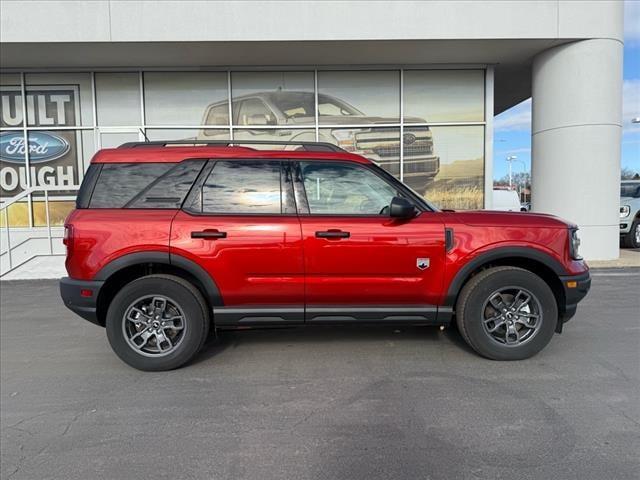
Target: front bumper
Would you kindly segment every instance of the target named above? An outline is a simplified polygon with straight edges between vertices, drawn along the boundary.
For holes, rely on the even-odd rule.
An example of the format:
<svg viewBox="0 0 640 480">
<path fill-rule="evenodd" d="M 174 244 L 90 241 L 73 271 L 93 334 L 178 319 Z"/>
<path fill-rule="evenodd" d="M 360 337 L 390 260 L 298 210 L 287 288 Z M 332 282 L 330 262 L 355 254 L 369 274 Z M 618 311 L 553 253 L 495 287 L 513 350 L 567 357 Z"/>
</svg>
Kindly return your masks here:
<svg viewBox="0 0 640 480">
<path fill-rule="evenodd" d="M 561 329 L 563 324 L 572 318 L 575 314 L 577 309 L 577 304 L 588 294 L 591 284 L 591 280 L 589 270 L 581 274 L 570 276 L 560 276 L 559 278 L 562 284 L 564 291 L 564 305 L 560 305 L 559 319 L 558 328 Z"/>
<path fill-rule="evenodd" d="M 631 227 L 633 223 L 633 217 L 629 217 L 629 219 L 627 220 L 621 220 L 620 223 L 620 235 L 624 235 L 629 233 L 631 229 Z"/>
<path fill-rule="evenodd" d="M 97 325 L 101 325 L 97 315 L 97 302 L 99 293 L 104 281 L 95 281 L 77 280 L 67 277 L 63 277 L 60 281 L 60 293 L 65 306 L 81 317 Z"/>
</svg>

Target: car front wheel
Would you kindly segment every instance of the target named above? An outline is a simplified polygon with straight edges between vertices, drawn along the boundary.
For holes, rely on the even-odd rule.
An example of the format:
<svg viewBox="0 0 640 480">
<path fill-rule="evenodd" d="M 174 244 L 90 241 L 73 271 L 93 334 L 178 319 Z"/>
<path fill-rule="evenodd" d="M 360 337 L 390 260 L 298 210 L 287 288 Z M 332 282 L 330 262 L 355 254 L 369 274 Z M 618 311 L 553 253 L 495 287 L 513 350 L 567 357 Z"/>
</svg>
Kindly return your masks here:
<svg viewBox="0 0 640 480">
<path fill-rule="evenodd" d="M 640 219 L 635 219 L 629 232 L 623 239 L 624 246 L 630 248 L 640 248 Z"/>
<path fill-rule="evenodd" d="M 469 280 L 461 292 L 456 307 L 456 319 L 459 330 L 467 343 L 477 352 L 484 357 L 495 360 L 519 360 L 528 358 L 536 354 L 548 344 L 555 331 L 558 318 L 556 299 L 546 282 L 530 271 L 515 267 L 495 267 L 480 272 Z"/>
<path fill-rule="evenodd" d="M 125 362 L 135 368 L 148 371 L 170 370 L 179 367 L 192 359 L 202 347 L 208 333 L 209 318 L 207 306 L 200 292 L 192 285 L 180 277 L 158 274 L 139 278 L 124 286 L 113 299 L 107 312 L 106 327 L 108 339 L 115 353 Z"/>
</svg>

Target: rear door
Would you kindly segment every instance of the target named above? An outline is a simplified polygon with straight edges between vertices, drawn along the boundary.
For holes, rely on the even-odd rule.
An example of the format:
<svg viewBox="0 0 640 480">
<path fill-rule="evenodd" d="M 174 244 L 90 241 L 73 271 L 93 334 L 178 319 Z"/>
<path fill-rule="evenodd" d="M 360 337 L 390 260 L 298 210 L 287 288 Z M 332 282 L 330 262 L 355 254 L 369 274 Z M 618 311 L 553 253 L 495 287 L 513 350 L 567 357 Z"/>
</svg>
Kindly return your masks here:
<svg viewBox="0 0 640 480">
<path fill-rule="evenodd" d="M 308 322 L 354 321 L 435 321 L 437 310 L 436 305 L 441 289 L 444 270 L 445 230 L 439 214 L 424 210 L 411 220 L 390 219 L 387 208 L 393 197 L 403 194 L 375 168 L 351 162 L 321 161 L 301 161 L 296 172 L 296 195 L 302 190 L 307 194 L 298 202 L 303 210 L 300 217 L 304 244 L 306 280 L 306 318 Z"/>
<path fill-rule="evenodd" d="M 217 160 L 209 163 L 195 184 L 181 211 L 176 216 L 172 225 L 170 248 L 172 255 L 181 255 L 198 263 L 211 275 L 220 290 L 224 306 L 213 308 L 217 325 L 240 325 L 264 322 L 275 323 L 295 323 L 304 321 L 304 286 L 301 230 L 296 212 L 288 162 L 256 160 Z"/>
</svg>

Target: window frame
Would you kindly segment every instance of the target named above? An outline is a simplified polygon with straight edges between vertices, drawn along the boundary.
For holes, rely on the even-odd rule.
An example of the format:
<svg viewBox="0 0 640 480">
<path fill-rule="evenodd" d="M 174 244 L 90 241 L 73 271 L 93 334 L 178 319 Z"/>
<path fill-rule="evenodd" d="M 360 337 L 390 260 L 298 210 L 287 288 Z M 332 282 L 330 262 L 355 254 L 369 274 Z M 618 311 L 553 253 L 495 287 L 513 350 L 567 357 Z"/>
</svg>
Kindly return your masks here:
<svg viewBox="0 0 640 480">
<path fill-rule="evenodd" d="M 297 217 L 298 216 L 291 169 L 289 160 L 284 159 L 224 158 L 209 159 L 194 182 L 190 190 L 186 196 L 181 206 L 180 210 L 191 216 L 218 217 Z M 188 206 L 193 202 L 194 198 L 197 194 L 198 190 L 202 188 L 218 162 L 236 162 L 243 163 L 250 162 L 273 163 L 278 162 L 280 169 L 280 194 L 281 213 L 258 213 L 236 212 L 209 212 L 193 210 Z"/>
<path fill-rule="evenodd" d="M 397 179 L 380 167 L 374 164 L 365 164 L 343 160 L 309 159 L 296 159 L 295 164 L 294 179 L 293 183 L 295 192 L 296 203 L 298 204 L 298 215 L 308 217 L 344 217 L 367 218 L 390 218 L 389 215 L 381 214 L 329 213 L 314 213 L 310 212 L 308 199 L 300 165 L 301 162 L 310 162 L 344 165 L 356 168 L 361 168 L 374 174 L 384 182 L 393 187 L 399 194 L 411 201 L 418 210 L 418 216 L 427 211 L 437 211 L 434 207 L 430 205 L 423 199 L 418 196 Z"/>
</svg>

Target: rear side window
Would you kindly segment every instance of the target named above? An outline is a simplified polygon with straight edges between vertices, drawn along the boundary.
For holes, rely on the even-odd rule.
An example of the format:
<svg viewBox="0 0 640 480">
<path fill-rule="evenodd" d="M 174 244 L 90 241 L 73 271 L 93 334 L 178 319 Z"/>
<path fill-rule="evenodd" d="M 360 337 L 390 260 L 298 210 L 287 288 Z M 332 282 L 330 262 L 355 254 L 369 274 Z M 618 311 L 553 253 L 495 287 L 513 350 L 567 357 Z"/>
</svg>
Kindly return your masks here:
<svg viewBox="0 0 640 480">
<path fill-rule="evenodd" d="M 91 196 L 102 167 L 102 164 L 91 164 L 85 173 L 84 177 L 76 198 L 76 208 L 81 209 L 89 207 Z"/>
<path fill-rule="evenodd" d="M 186 161 L 179 163 L 122 163 L 104 164 L 98 178 L 89 204 L 90 208 L 125 208 L 148 209 L 170 209 L 179 208 L 205 162 L 201 161 Z"/>
<path fill-rule="evenodd" d="M 198 191 L 193 193 L 193 198 L 187 207 L 190 212 L 209 214 L 278 214 L 282 213 L 281 170 L 279 161 L 217 161 L 207 178 Z"/>
</svg>

